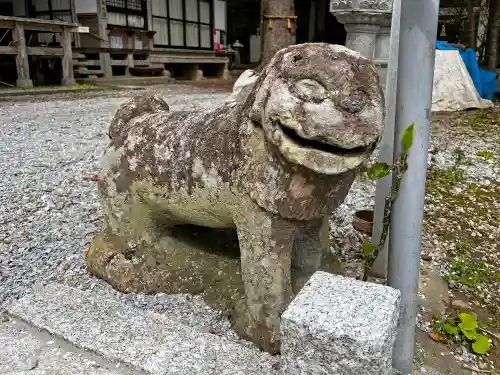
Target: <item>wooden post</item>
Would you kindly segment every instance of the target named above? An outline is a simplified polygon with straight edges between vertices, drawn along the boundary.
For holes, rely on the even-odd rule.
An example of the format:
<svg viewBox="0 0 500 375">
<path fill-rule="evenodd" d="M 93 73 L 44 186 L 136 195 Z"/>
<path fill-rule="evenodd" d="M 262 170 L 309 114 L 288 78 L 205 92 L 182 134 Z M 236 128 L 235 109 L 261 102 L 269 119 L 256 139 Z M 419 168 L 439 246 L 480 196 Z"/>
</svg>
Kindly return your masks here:
<svg viewBox="0 0 500 375">
<path fill-rule="evenodd" d="M 72 19 L 72 23 L 78 23 L 78 19 L 76 11 L 76 0 L 70 0 L 71 12 Z M 75 33 L 74 36 L 74 40 L 75 48 L 79 48 L 81 45 L 80 37 L 80 33 Z"/>
<path fill-rule="evenodd" d="M 130 68 L 134 68 L 134 58 L 132 53 L 128 53 L 127 56 L 127 63 L 125 75 L 129 76 L 131 75 L 130 70 Z"/>
<path fill-rule="evenodd" d="M 97 0 L 97 12 L 99 36 L 101 38 L 100 45 L 100 49 L 109 48 L 109 35 L 107 29 L 107 15 L 106 2 L 103 0 Z M 104 77 L 108 78 L 113 76 L 112 64 L 111 57 L 109 52 L 100 52 L 99 56 L 101 69 L 103 72 Z"/>
<path fill-rule="evenodd" d="M 62 82 L 63 85 L 74 85 L 75 83 L 73 68 L 72 55 L 71 34 L 68 28 L 64 28 L 61 34 L 61 44 L 63 49 L 62 66 L 63 75 Z"/>
<path fill-rule="evenodd" d="M 131 67 L 132 69 L 135 65 L 134 64 L 134 59 L 133 52 L 129 52 L 127 55 L 127 65 L 125 74 L 129 76 L 131 75 L 130 70 Z M 135 33 L 131 32 L 127 32 L 127 48 L 131 50 L 135 49 Z"/>
<path fill-rule="evenodd" d="M 16 83 L 17 87 L 26 88 L 33 88 L 33 83 L 31 79 L 30 80 L 29 62 L 27 50 L 24 30 L 24 26 L 19 22 L 15 22 L 15 27 L 13 31 L 13 41 L 17 48 L 16 63 L 17 74 L 18 76 Z"/>
</svg>

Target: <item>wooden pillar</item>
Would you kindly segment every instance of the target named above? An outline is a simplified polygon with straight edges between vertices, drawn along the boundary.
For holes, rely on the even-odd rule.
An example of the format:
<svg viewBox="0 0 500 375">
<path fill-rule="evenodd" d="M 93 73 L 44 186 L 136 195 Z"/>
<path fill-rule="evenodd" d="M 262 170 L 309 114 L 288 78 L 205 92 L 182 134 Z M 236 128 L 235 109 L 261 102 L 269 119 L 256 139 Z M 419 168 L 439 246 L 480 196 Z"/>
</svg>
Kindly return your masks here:
<svg viewBox="0 0 500 375">
<path fill-rule="evenodd" d="M 125 73 L 125 75 L 129 76 L 131 75 L 130 71 L 131 70 L 129 69 L 134 67 L 134 58 L 132 53 L 128 53 L 130 54 L 127 54 L 127 65 Z"/>
<path fill-rule="evenodd" d="M 147 21 L 147 29 L 148 31 L 152 31 L 153 29 L 153 20 L 152 11 L 153 7 L 152 0 L 146 0 L 146 4 L 147 16 L 145 21 Z"/>
<path fill-rule="evenodd" d="M 23 24 L 15 21 L 15 27 L 13 31 L 13 41 L 17 48 L 16 63 L 17 75 L 18 75 L 16 83 L 17 87 L 25 88 L 29 88 L 33 87 L 33 83 L 30 78 L 29 63 L 25 37 L 24 28 Z"/>
<path fill-rule="evenodd" d="M 99 32 L 98 33 L 101 39 L 100 44 L 100 49 L 109 48 L 109 37 L 107 29 L 107 12 L 105 0 L 97 0 L 97 8 L 98 28 Z M 101 69 L 103 72 L 104 77 L 108 78 L 113 76 L 112 65 L 111 57 L 109 52 L 100 52 L 99 56 Z"/>
<path fill-rule="evenodd" d="M 76 11 L 76 0 L 70 0 L 71 11 L 72 23 L 78 23 L 78 19 Z M 80 34 L 81 33 L 74 33 L 74 42 L 75 48 L 77 48 L 81 47 Z"/>
<path fill-rule="evenodd" d="M 113 76 L 112 65 L 112 60 L 110 54 L 111 53 L 104 52 L 99 54 L 100 61 L 100 65 L 103 72 L 103 76 L 107 78 L 111 77 Z"/>
<path fill-rule="evenodd" d="M 63 32 L 61 34 L 61 44 L 63 49 L 62 66 L 63 75 L 62 82 L 63 85 L 74 85 L 75 83 L 73 68 L 73 63 L 72 61 L 73 57 L 72 52 L 71 37 L 71 33 L 68 28 L 64 28 Z"/>
<path fill-rule="evenodd" d="M 135 34 L 136 33 L 128 31 L 130 32 L 127 32 L 127 42 L 126 47 L 130 50 L 136 49 L 135 48 Z M 134 64 L 134 57 L 132 52 L 127 53 L 127 65 L 125 74 L 128 76 L 131 75 L 130 70 L 131 67 L 132 69 L 135 65 Z"/>
</svg>

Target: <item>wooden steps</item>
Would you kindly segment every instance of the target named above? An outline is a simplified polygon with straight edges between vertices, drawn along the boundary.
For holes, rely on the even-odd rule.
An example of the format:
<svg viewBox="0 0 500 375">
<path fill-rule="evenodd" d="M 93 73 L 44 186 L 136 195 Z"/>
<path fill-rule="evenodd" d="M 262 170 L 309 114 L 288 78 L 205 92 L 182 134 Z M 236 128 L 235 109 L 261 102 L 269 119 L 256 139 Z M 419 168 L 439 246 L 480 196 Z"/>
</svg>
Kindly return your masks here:
<svg viewBox="0 0 500 375">
<path fill-rule="evenodd" d="M 74 72 L 80 75 L 85 75 L 89 76 L 92 75 L 96 76 L 100 76 L 104 75 L 104 74 L 103 70 L 99 69 L 93 69 L 79 68 Z"/>
<path fill-rule="evenodd" d="M 98 60 L 73 60 L 73 65 L 74 67 L 87 66 L 99 66 L 100 68 L 100 61 Z"/>
</svg>

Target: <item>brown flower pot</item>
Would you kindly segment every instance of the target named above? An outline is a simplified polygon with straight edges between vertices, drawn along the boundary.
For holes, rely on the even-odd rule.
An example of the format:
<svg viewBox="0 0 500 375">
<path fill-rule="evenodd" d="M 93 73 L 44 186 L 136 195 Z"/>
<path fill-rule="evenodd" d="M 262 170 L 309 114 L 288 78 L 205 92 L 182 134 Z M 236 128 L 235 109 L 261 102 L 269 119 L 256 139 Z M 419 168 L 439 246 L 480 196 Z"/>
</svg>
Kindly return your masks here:
<svg viewBox="0 0 500 375">
<path fill-rule="evenodd" d="M 362 210 L 356 212 L 354 216 L 353 223 L 353 227 L 357 230 L 361 232 L 365 233 L 372 236 L 373 227 L 373 223 L 374 211 L 372 210 Z"/>
</svg>

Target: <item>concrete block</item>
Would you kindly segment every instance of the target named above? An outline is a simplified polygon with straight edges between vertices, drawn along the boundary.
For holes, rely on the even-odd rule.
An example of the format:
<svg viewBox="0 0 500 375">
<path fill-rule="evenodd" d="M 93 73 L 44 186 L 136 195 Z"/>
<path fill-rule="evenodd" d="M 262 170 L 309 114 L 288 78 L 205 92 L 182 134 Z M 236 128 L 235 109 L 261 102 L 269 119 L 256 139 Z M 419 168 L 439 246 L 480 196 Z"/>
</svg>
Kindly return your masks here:
<svg viewBox="0 0 500 375">
<path fill-rule="evenodd" d="M 16 86 L 19 88 L 33 88 L 33 81 L 30 79 L 22 79 L 18 78 L 16 81 Z"/>
<path fill-rule="evenodd" d="M 204 78 L 203 70 L 199 69 L 196 72 L 195 78 L 193 78 L 197 81 L 203 80 Z"/>
<path fill-rule="evenodd" d="M 76 83 L 75 79 L 73 78 L 62 78 L 61 83 L 63 85 L 75 85 Z"/>
<path fill-rule="evenodd" d="M 286 375 L 332 375 L 336 374 L 349 375 L 392 375 L 392 350 L 395 338 L 399 314 L 400 292 L 390 287 L 365 282 L 321 272 L 316 272 L 292 302 L 282 316 L 281 321 L 282 347 L 281 346 L 282 362 L 281 374 Z"/>
</svg>

